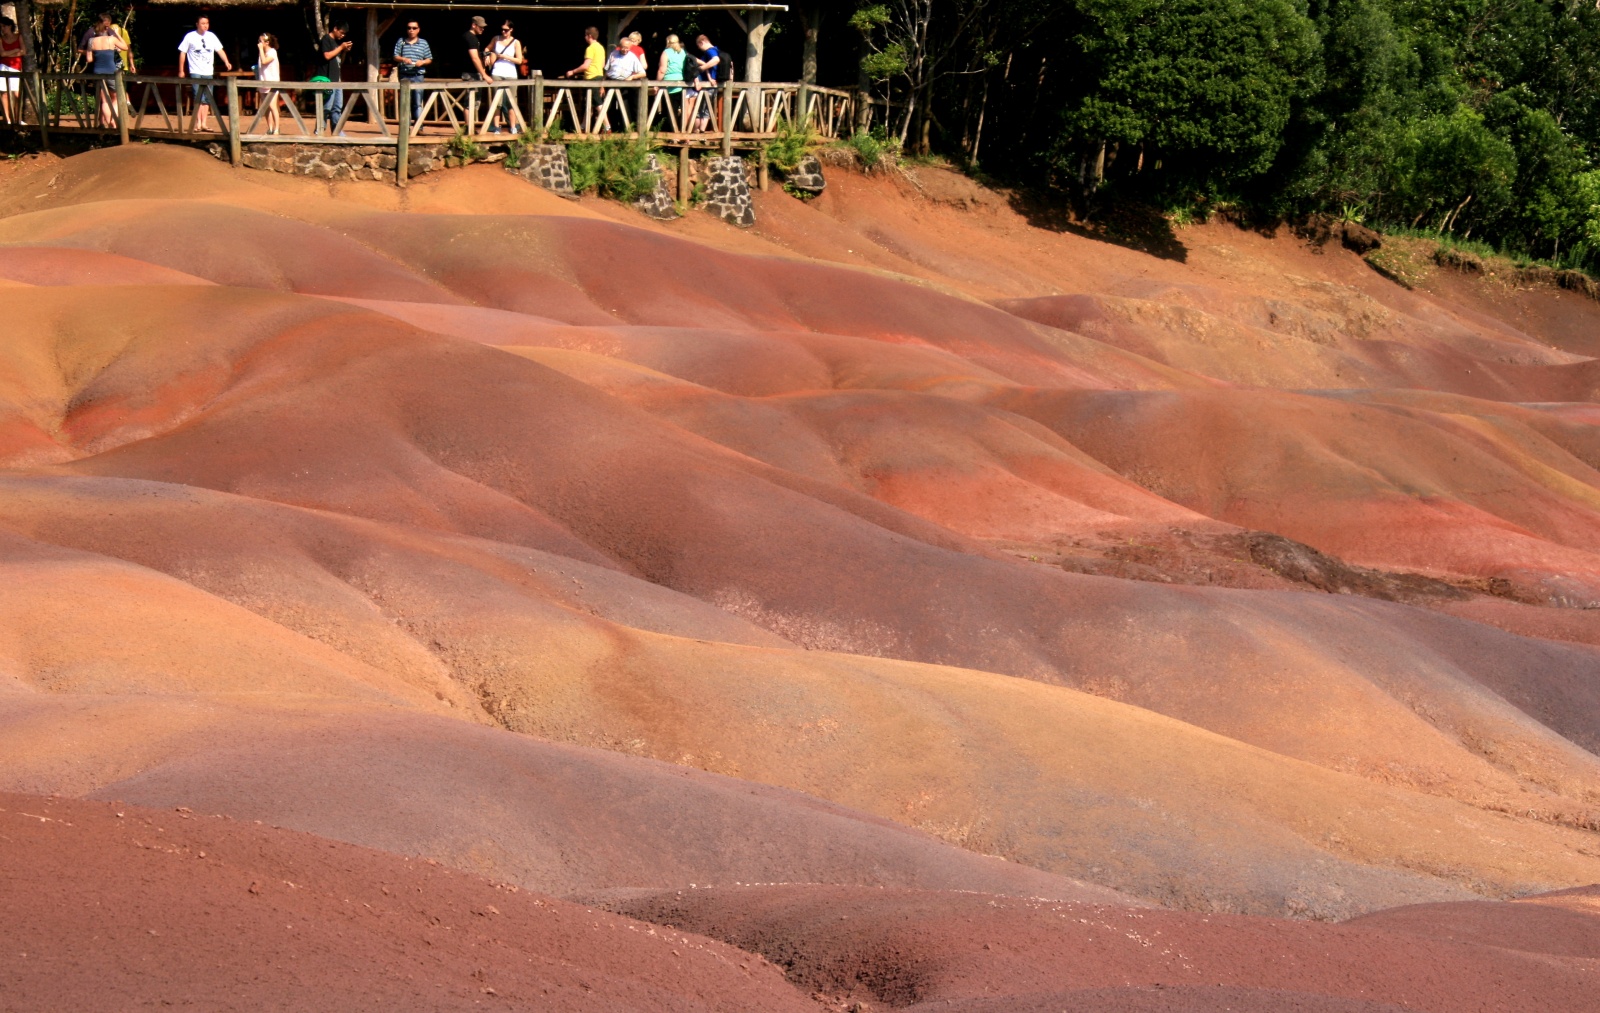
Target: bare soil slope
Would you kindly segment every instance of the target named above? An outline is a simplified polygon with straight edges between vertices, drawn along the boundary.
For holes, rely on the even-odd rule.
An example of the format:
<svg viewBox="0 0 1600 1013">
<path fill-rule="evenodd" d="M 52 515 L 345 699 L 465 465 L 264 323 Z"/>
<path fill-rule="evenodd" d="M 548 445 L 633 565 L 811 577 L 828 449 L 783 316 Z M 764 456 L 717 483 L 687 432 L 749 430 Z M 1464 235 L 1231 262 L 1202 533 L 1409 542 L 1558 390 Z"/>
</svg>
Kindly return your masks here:
<svg viewBox="0 0 1600 1013">
<path fill-rule="evenodd" d="M 914 182 L 841 175 L 818 202 L 761 194 L 759 228 L 740 234 L 702 216 L 663 226 L 603 202 L 562 203 L 489 166 L 440 175 L 402 193 L 231 170 L 195 151 L 141 145 L 37 163 L 0 181 L 8 328 L 0 380 L 0 787 L 207 805 L 565 892 L 779 879 L 1081 897 L 1079 880 L 1197 909 L 1344 917 L 1398 904 L 1498 897 L 1600 882 L 1600 626 L 1600 446 L 1584 329 L 1600 323 L 1600 306 L 1559 290 L 1465 296 L 1398 289 L 1347 253 L 1214 224 L 1181 233 L 1182 263 L 1074 236 L 936 169 Z M 656 760 L 761 784 L 745 799 L 724 780 L 672 781 Z M 702 826 L 673 821 L 683 807 L 705 807 Z M 633 754 L 618 766 L 571 746 Z"/>
</svg>

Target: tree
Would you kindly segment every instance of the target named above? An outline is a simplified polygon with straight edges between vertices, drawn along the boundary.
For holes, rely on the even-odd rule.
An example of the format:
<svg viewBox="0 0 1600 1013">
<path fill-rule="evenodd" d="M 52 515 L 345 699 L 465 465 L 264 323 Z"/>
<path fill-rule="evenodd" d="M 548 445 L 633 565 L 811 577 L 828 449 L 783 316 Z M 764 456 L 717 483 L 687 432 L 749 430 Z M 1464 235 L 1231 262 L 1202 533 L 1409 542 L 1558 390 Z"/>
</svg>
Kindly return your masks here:
<svg viewBox="0 0 1600 1013">
<path fill-rule="evenodd" d="M 1288 0 L 1089 0 L 1079 8 L 1089 16 L 1076 41 L 1090 62 L 1095 84 L 1063 113 L 1057 159 L 1070 169 L 1073 152 L 1093 159 L 1092 180 L 1100 179 L 1109 145 L 1139 147 L 1145 160 L 1161 165 L 1160 184 L 1167 190 L 1217 191 L 1264 172 L 1272 165 L 1295 107 L 1316 85 L 1319 38 L 1310 20 Z"/>
</svg>

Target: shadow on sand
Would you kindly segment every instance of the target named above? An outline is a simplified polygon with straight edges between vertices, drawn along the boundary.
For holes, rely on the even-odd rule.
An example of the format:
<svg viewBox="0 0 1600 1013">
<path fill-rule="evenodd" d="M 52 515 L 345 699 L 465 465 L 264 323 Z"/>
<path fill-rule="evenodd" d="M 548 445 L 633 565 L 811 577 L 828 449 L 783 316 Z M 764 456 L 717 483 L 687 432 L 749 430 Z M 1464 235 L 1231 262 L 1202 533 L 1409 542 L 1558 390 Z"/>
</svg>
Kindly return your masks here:
<svg viewBox="0 0 1600 1013">
<path fill-rule="evenodd" d="M 1171 223 L 1159 209 L 1150 205 L 1132 202 L 1109 202 L 1097 205 L 1090 218 L 1079 215 L 1071 206 L 1059 199 L 1048 199 L 1022 191 L 1013 191 L 1009 197 L 1010 206 L 1033 226 L 1051 231 L 1068 233 L 1121 246 L 1180 263 L 1187 262 L 1187 249 L 1176 235 Z"/>
</svg>

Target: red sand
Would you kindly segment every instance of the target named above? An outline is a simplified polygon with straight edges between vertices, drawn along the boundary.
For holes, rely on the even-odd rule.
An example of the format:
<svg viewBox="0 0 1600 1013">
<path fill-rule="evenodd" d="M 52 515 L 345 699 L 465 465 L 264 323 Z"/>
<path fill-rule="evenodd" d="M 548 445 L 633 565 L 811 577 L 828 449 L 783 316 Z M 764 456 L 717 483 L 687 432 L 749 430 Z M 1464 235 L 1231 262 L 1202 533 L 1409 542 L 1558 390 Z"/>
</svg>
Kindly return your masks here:
<svg viewBox="0 0 1600 1013">
<path fill-rule="evenodd" d="M 741 234 L 699 215 L 663 226 L 605 202 L 562 202 L 488 166 L 427 177 L 405 192 L 232 171 L 197 152 L 143 145 L 9 168 L 0 181 L 7 333 L 0 378 L 0 787 L 195 803 L 570 893 L 778 879 L 1079 897 L 1077 878 L 1186 908 L 1339 918 L 1400 904 L 1500 897 L 1600 881 L 1600 635 L 1585 618 L 1600 598 L 1600 416 L 1592 404 L 1598 305 L 1568 291 L 1514 291 L 1440 274 L 1412 293 L 1384 281 L 1348 252 L 1214 225 L 1183 230 L 1184 264 L 1038 227 L 996 195 L 939 169 L 913 180 L 839 175 L 817 202 L 758 194 L 760 226 Z M 1335 1010 L 1388 1001 L 1314 975 L 1257 981 L 1234 969 L 1208 982 L 1006 981 L 1013 1009 L 1091 1002 L 1125 1010 L 1265 1005 Z M 1518 993 L 1560 1009 L 1565 971 Z M 955 991 L 925 1001 L 976 1010 L 993 995 Z M 675 775 L 661 761 L 752 782 Z"/>
<path fill-rule="evenodd" d="M 1593 956 L 1565 937 L 1575 928 L 1589 937 L 1600 924 L 1595 914 L 1575 917 L 1575 924 L 1522 923 L 1532 945 L 1510 950 L 1504 943 L 1446 935 L 1434 909 L 1404 909 L 1413 919 L 1380 915 L 1340 925 L 1027 901 L 978 895 L 814 887 L 758 887 L 677 892 L 615 905 L 619 911 L 717 938 L 768 957 L 802 988 L 890 1007 L 932 1010 L 1070 1009 L 1141 1010 L 1305 1009 L 1323 1011 L 1416 1009 L 1450 1013 L 1469 1011 L 1593 1009 Z M 1521 912 L 1525 905 L 1481 903 L 1484 921 Z"/>
<path fill-rule="evenodd" d="M 487 1009 L 796 1011 L 816 1008 L 764 961 L 730 947 L 379 852 L 249 823 L 188 812 L 0 794 L 0 838 L 7 843 L 0 875 L 0 986 L 6 1010 L 53 1010 L 185 1005 L 214 1010 L 311 1009 Z"/>
</svg>

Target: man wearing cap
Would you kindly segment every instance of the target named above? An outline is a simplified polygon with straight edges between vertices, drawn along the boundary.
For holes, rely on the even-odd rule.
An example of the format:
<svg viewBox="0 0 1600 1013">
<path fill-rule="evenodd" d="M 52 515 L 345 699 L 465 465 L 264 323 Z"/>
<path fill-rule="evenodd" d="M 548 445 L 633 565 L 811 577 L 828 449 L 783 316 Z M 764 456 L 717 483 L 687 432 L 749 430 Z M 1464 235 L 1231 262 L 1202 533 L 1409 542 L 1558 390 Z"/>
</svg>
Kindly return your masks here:
<svg viewBox="0 0 1600 1013">
<path fill-rule="evenodd" d="M 462 80 L 488 80 L 489 76 L 483 64 L 481 36 L 488 24 L 483 16 L 474 16 L 471 20 L 470 27 L 461 40 L 468 51 L 468 62 Z"/>
</svg>

